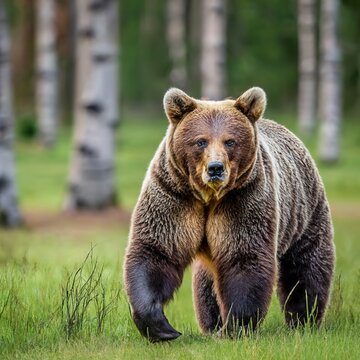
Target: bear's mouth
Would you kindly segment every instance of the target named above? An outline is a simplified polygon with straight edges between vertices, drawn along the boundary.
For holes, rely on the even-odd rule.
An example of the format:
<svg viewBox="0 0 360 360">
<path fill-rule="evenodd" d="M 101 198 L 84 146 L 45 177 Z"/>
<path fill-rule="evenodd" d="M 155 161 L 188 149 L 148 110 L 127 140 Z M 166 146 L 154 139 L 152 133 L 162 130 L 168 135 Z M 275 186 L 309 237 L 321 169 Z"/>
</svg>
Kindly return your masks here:
<svg viewBox="0 0 360 360">
<path fill-rule="evenodd" d="M 207 185 L 208 186 L 212 189 L 216 191 L 217 191 L 222 187 L 223 187 L 225 179 L 225 175 L 216 175 L 208 178 Z"/>
<path fill-rule="evenodd" d="M 191 177 L 191 183 L 196 192 L 200 196 L 195 196 L 206 204 L 208 204 L 212 199 L 218 200 L 224 195 L 226 187 L 229 181 L 228 173 L 226 170 L 222 175 L 218 175 L 209 176 L 206 171 L 202 171 L 201 176 Z"/>
<path fill-rule="evenodd" d="M 218 175 L 210 176 L 206 173 L 202 176 L 204 184 L 213 190 L 217 192 L 218 190 L 226 185 L 226 173 L 221 174 L 223 175 Z"/>
<path fill-rule="evenodd" d="M 220 175 L 217 175 L 209 177 L 209 181 L 207 181 L 211 183 L 224 182 L 225 178 L 225 176 L 224 175 L 218 176 Z"/>
</svg>

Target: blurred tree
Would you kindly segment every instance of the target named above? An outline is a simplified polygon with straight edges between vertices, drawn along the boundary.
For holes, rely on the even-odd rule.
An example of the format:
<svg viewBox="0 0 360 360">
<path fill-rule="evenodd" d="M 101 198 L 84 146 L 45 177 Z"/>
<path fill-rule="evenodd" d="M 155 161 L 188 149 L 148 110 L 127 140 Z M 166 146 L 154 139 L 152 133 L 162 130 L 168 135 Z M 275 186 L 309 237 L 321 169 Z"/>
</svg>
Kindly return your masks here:
<svg viewBox="0 0 360 360">
<path fill-rule="evenodd" d="M 202 0 L 202 49 L 201 62 L 202 84 L 202 97 L 213 100 L 218 100 L 224 98 L 225 94 L 226 62 L 226 0 Z"/>
<path fill-rule="evenodd" d="M 293 111 L 297 91 L 297 61 L 298 57 L 297 50 L 297 18 L 296 1 L 270 0 L 241 0 L 228 0 L 228 8 L 227 67 L 227 82 L 230 94 L 235 96 L 239 94 L 245 89 L 255 85 L 263 87 L 266 91 L 270 106 L 268 110 L 278 108 L 282 111 Z"/>
<path fill-rule="evenodd" d="M 185 0 L 168 0 L 167 5 L 167 37 L 170 57 L 172 65 L 170 76 L 171 85 L 184 89 L 186 88 L 187 80 L 186 55 L 185 13 L 186 9 L 186 5 Z"/>
<path fill-rule="evenodd" d="M 307 135 L 311 134 L 315 124 L 316 88 L 316 39 L 315 16 L 315 0 L 298 0 L 298 39 L 299 57 L 298 64 L 299 70 L 298 107 L 299 129 L 302 133 Z"/>
<path fill-rule="evenodd" d="M 72 118 L 72 111 L 74 107 L 75 87 L 75 42 L 76 34 L 75 23 L 76 17 L 75 13 L 76 7 L 76 2 L 72 0 L 56 0 L 56 28 L 59 71 L 58 81 L 59 81 L 59 106 L 58 110 L 59 112 L 58 117 L 60 121 L 66 120 L 68 123 Z"/>
<path fill-rule="evenodd" d="M 4 0 L 0 0 L 0 225 L 11 226 L 15 226 L 21 224 L 21 216 L 18 209 L 17 200 L 17 193 L 15 183 L 15 170 L 12 146 L 13 140 L 13 120 L 12 97 L 11 68 L 10 70 L 10 42 Z"/>
<path fill-rule="evenodd" d="M 55 0 L 37 0 L 37 24 L 36 29 L 37 45 L 36 98 L 37 104 L 38 126 L 41 143 L 46 147 L 51 147 L 54 143 L 56 139 L 56 132 L 58 117 L 58 75 L 56 47 L 55 20 Z"/>
<path fill-rule="evenodd" d="M 121 47 L 126 50 L 121 53 L 121 58 L 122 99 L 127 105 L 138 111 L 144 111 L 155 107 L 160 110 L 159 105 L 165 90 L 169 85 L 169 75 L 171 67 L 168 51 L 168 45 L 166 39 L 166 0 L 125 0 L 120 2 L 123 10 L 119 12 L 121 17 L 120 23 Z"/>
<path fill-rule="evenodd" d="M 320 35 L 320 65 L 319 70 L 320 74 L 319 91 L 320 136 L 319 143 L 319 155 L 322 162 L 334 162 L 338 160 L 339 156 L 339 143 L 341 115 L 341 77 L 340 70 L 341 54 L 337 32 L 339 17 L 339 0 L 322 0 L 321 4 Z"/>
<path fill-rule="evenodd" d="M 297 97 L 298 81 L 298 54 L 297 1 L 269 0 L 226 0 L 227 13 L 225 22 L 227 27 L 225 81 L 227 90 L 225 95 L 237 95 L 246 88 L 255 85 L 261 86 L 266 90 L 271 107 L 274 111 L 293 112 Z M 172 67 L 166 35 L 167 11 L 168 0 L 123 0 L 119 1 L 124 11 L 120 11 L 121 47 L 126 50 L 121 53 L 122 91 L 122 100 L 126 108 L 142 112 L 153 109 L 160 111 L 159 105 L 164 91 L 170 84 L 169 77 Z M 18 116 L 34 119 L 33 63 L 34 27 L 34 0 L 9 0 L 8 5 L 13 34 L 13 46 L 12 66 L 14 73 L 15 102 Z M 346 111 L 359 110 L 360 78 L 360 41 L 360 0 L 341 0 L 341 41 L 343 53 L 344 97 Z M 58 32 L 59 92 L 60 114 L 68 115 L 71 108 L 73 72 L 71 63 L 74 59 L 72 42 L 72 10 L 79 1 L 69 0 L 56 0 L 57 5 L 56 18 Z M 201 58 L 202 0 L 183 0 L 185 4 L 187 71 L 188 69 L 187 89 L 195 95 L 201 96 Z M 215 0 L 207 0 L 206 5 Z"/>
<path fill-rule="evenodd" d="M 11 59 L 13 74 L 14 91 L 15 95 L 14 100 L 17 114 L 22 113 L 32 113 L 35 100 L 33 82 L 34 75 L 35 33 L 35 0 L 12 0 L 8 2 L 13 9 L 13 29 L 12 36 Z"/>
<path fill-rule="evenodd" d="M 360 101 L 358 100 L 360 97 L 360 19 L 360 0 L 342 0 L 340 29 L 340 37 L 342 52 L 342 59 L 343 89 L 344 110 L 357 111 L 358 115 L 360 112 Z"/>
<path fill-rule="evenodd" d="M 116 201 L 115 180 L 115 129 L 118 122 L 118 95 L 117 86 L 118 76 L 117 71 L 118 59 L 117 55 L 118 33 L 118 0 L 77 0 L 77 10 L 78 22 L 77 26 L 76 75 L 76 99 L 74 145 L 74 150 L 70 172 L 70 184 L 65 205 L 66 210 L 93 209 L 102 208 L 114 205 Z"/>
</svg>

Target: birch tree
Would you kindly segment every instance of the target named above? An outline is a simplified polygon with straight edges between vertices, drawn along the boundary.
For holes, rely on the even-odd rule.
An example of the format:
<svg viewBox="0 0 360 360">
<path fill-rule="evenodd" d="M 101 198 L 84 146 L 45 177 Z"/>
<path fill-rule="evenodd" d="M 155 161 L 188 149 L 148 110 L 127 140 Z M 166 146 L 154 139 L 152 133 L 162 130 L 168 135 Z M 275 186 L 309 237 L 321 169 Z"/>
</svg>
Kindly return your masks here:
<svg viewBox="0 0 360 360">
<path fill-rule="evenodd" d="M 167 5 L 167 37 L 170 58 L 172 65 L 170 76 L 171 85 L 184 89 L 186 88 L 187 79 L 186 60 L 186 52 L 185 29 L 185 0 L 168 0 Z"/>
<path fill-rule="evenodd" d="M 202 47 L 201 62 L 202 84 L 202 97 L 214 100 L 222 99 L 225 95 L 225 64 L 226 56 L 225 52 L 226 36 L 226 0 L 202 0 Z"/>
<path fill-rule="evenodd" d="M 315 121 L 316 91 L 316 46 L 315 23 L 315 0 L 298 0 L 298 30 L 299 66 L 298 106 L 299 128 L 302 133 L 308 135 L 314 130 Z"/>
<path fill-rule="evenodd" d="M 45 147 L 51 147 L 55 141 L 58 114 L 57 103 L 58 92 L 57 71 L 56 41 L 55 30 L 55 0 L 37 0 L 37 20 L 36 24 L 37 50 L 36 92 L 37 110 L 38 120 L 40 135 L 40 140 Z"/>
<path fill-rule="evenodd" d="M 65 208 L 69 210 L 86 209 L 95 209 L 114 205 L 116 201 L 115 180 L 115 130 L 118 120 L 118 98 L 117 83 L 118 73 L 117 69 L 118 15 L 117 0 L 77 0 L 77 7 L 78 23 L 77 27 L 76 74 L 76 95 L 75 128 L 73 144 L 73 154 L 70 172 L 69 188 L 65 204 Z"/>
<path fill-rule="evenodd" d="M 319 151 L 320 159 L 324 162 L 334 162 L 338 160 L 339 156 L 339 145 L 341 114 L 341 83 L 340 66 L 341 54 L 337 35 L 337 31 L 339 16 L 339 0 L 322 0 L 321 5 L 320 32 L 320 72 L 319 95 L 320 131 Z"/>
<path fill-rule="evenodd" d="M 18 209 L 17 200 L 17 193 L 15 183 L 15 172 L 13 152 L 12 148 L 13 138 L 13 120 L 12 97 L 10 58 L 10 43 L 9 34 L 5 10 L 4 0 L 0 0 L 0 225 L 11 226 L 15 226 L 21 223 L 21 216 Z"/>
</svg>

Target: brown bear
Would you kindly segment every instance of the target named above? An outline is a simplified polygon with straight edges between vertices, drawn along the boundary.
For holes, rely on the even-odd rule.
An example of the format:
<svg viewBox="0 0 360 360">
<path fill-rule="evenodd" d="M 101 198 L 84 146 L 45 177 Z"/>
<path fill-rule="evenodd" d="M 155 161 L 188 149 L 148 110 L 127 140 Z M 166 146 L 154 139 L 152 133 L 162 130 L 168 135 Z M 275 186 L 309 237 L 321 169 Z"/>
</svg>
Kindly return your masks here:
<svg viewBox="0 0 360 360">
<path fill-rule="evenodd" d="M 149 167 L 132 219 L 124 270 L 125 286 L 130 302 L 133 318 L 141 334 L 153 341 L 171 340 L 181 335 L 169 323 L 162 308 L 172 297 L 176 289 L 180 286 L 185 268 L 193 261 L 193 294 L 197 319 L 203 332 L 209 334 L 215 332 L 231 336 L 235 336 L 255 328 L 266 314 L 275 284 L 288 325 L 295 326 L 309 322 L 320 324 L 327 306 L 334 269 L 333 227 L 323 184 L 313 160 L 301 141 L 284 127 L 270 120 L 262 119 L 266 104 L 266 96 L 262 89 L 255 87 L 247 91 L 236 100 L 212 101 L 196 100 L 178 89 L 172 88 L 164 96 L 164 109 L 171 124 Z"/>
</svg>

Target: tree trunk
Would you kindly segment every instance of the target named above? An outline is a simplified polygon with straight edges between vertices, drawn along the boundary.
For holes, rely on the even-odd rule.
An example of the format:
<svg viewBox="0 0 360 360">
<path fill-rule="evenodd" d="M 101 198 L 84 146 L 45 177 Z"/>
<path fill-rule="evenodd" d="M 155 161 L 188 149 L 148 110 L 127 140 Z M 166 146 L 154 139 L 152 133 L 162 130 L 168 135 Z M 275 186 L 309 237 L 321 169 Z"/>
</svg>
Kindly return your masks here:
<svg viewBox="0 0 360 360">
<path fill-rule="evenodd" d="M 118 73 L 117 65 L 118 21 L 118 13 L 117 0 L 77 0 L 77 14 L 78 18 L 77 31 L 76 98 L 74 145 L 74 150 L 70 172 L 70 184 L 65 206 L 66 210 L 89 209 L 98 209 L 116 204 L 115 177 L 115 131 L 118 120 L 118 91 L 117 87 Z"/>
<path fill-rule="evenodd" d="M 21 216 L 18 209 L 17 200 L 17 193 L 15 183 L 15 172 L 13 152 L 12 148 L 13 138 L 13 120 L 12 97 L 11 71 L 10 66 L 10 44 L 8 28 L 5 10 L 4 0 L 0 0 L 0 225 L 11 226 L 15 226 L 21 224 Z"/>
<path fill-rule="evenodd" d="M 202 97 L 212 100 L 216 100 L 223 99 L 225 95 L 225 60 L 226 56 L 225 52 L 226 36 L 226 0 L 202 0 L 202 52 L 201 61 L 202 83 Z"/>
<path fill-rule="evenodd" d="M 303 134 L 308 135 L 313 131 L 315 123 L 316 88 L 316 47 L 315 24 L 315 0 L 298 0 L 298 31 L 299 65 L 299 78 L 298 101 L 298 106 L 299 128 Z"/>
<path fill-rule="evenodd" d="M 321 5 L 320 45 L 321 54 L 320 67 L 319 102 L 320 124 L 320 134 L 319 153 L 321 161 L 326 162 L 334 162 L 338 160 L 339 156 L 339 143 L 341 115 L 341 84 L 340 63 L 341 59 L 340 48 L 338 42 L 337 32 L 339 13 L 339 4 L 338 0 L 322 0 Z"/>
<path fill-rule="evenodd" d="M 41 143 L 46 147 L 50 147 L 55 143 L 57 125 L 58 111 L 57 105 L 58 101 L 57 61 L 56 50 L 55 25 L 55 0 L 37 0 L 37 59 L 36 86 L 37 110 L 40 138 Z"/>
<path fill-rule="evenodd" d="M 15 108 L 20 109 L 24 113 L 32 114 L 33 110 L 34 110 L 33 105 L 35 101 L 35 97 L 33 83 L 35 68 L 34 62 L 35 54 L 35 26 L 34 22 L 35 16 L 35 10 L 34 1 L 24 0 L 10 0 L 13 2 L 16 9 L 16 23 L 13 29 L 12 36 L 11 56 L 12 74 L 14 93 L 17 96 L 14 98 Z"/>
<path fill-rule="evenodd" d="M 185 0 L 168 0 L 167 5 L 167 37 L 170 57 L 172 65 L 170 76 L 170 80 L 172 85 L 185 90 L 187 83 L 186 56 L 185 25 Z"/>
<path fill-rule="evenodd" d="M 58 70 L 58 87 L 58 112 L 57 116 L 59 124 L 64 121 L 69 124 L 72 118 L 72 112 L 74 105 L 75 87 L 74 74 L 75 54 L 75 9 L 77 1 L 71 0 L 51 0 L 55 2 L 55 22 L 56 42 Z"/>
</svg>

